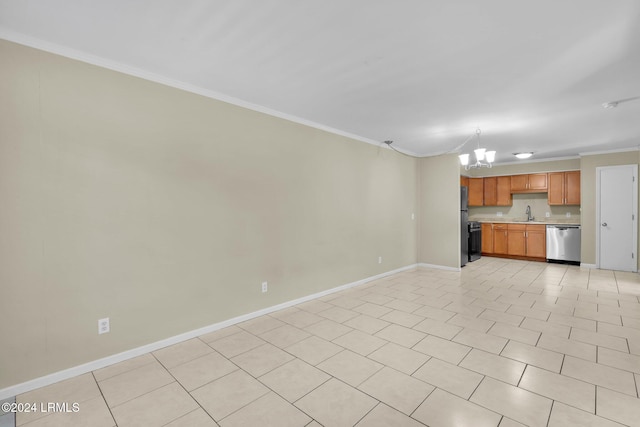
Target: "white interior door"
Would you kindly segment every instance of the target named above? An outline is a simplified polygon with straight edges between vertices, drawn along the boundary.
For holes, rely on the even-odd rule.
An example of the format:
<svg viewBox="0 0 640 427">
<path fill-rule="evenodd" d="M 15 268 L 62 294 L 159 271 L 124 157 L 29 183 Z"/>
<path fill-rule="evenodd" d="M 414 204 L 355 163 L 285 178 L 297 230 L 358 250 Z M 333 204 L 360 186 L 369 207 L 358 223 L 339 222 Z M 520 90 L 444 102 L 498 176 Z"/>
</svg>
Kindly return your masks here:
<svg viewBox="0 0 640 427">
<path fill-rule="evenodd" d="M 637 271 L 637 181 L 637 165 L 625 165 L 623 166 L 605 167 L 597 168 L 598 218 L 598 267 L 602 269 L 608 269 L 628 271 Z"/>
</svg>

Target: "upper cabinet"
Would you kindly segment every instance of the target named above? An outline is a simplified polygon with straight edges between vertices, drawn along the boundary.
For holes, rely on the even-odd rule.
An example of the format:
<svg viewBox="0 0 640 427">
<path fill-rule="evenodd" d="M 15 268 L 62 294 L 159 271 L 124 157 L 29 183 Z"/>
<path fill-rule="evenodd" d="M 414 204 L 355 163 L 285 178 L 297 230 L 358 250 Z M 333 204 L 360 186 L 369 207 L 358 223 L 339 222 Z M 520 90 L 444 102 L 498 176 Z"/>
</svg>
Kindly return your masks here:
<svg viewBox="0 0 640 427">
<path fill-rule="evenodd" d="M 568 172 L 554 172 L 548 174 L 549 178 L 548 203 L 550 205 L 580 205 L 581 201 L 580 186 L 580 171 L 572 171 Z"/>
<path fill-rule="evenodd" d="M 547 180 L 548 178 L 546 173 L 539 174 L 528 174 L 529 180 L 529 190 L 541 190 L 546 191 L 548 187 L 548 183 Z"/>
<path fill-rule="evenodd" d="M 511 184 L 511 176 L 498 176 L 497 179 L 497 206 L 510 206 L 514 203 L 512 201 Z"/>
<path fill-rule="evenodd" d="M 468 206 L 484 206 L 484 194 L 483 196 L 484 188 L 484 178 L 468 178 L 468 189 L 469 187 L 468 196 Z"/>
<path fill-rule="evenodd" d="M 581 178 L 580 171 L 573 171 L 571 172 L 565 172 L 565 204 L 570 205 L 581 205 Z"/>
<path fill-rule="evenodd" d="M 500 176 L 498 177 L 484 177 L 484 206 L 512 206 L 511 183 L 511 176 Z"/>
<path fill-rule="evenodd" d="M 474 207 L 481 206 L 513 206 L 513 193 L 548 193 L 548 205 L 580 205 L 581 201 L 580 192 L 580 171 L 567 171 L 565 172 L 556 172 L 514 175 L 508 176 L 493 176 L 481 178 L 476 178 L 460 176 L 460 185 L 468 187 L 468 206 Z"/>
<path fill-rule="evenodd" d="M 547 192 L 548 185 L 547 184 L 547 173 L 538 173 L 536 174 L 531 174 L 515 175 L 511 176 L 511 188 L 510 186 L 511 193 L 524 193 L 543 192 Z"/>
<path fill-rule="evenodd" d="M 497 182 L 496 177 L 484 177 L 484 204 L 487 206 L 495 206 L 497 202 Z"/>
</svg>

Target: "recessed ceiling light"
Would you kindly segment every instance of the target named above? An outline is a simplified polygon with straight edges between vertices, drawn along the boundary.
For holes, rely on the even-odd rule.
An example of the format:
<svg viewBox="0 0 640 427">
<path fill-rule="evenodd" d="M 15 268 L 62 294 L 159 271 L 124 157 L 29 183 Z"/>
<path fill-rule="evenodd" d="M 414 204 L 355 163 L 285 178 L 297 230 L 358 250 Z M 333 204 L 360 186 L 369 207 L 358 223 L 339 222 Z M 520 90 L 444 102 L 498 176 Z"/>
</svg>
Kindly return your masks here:
<svg viewBox="0 0 640 427">
<path fill-rule="evenodd" d="M 533 152 L 522 152 L 520 153 L 512 153 L 519 159 L 526 159 L 532 156 L 533 154 Z"/>
</svg>

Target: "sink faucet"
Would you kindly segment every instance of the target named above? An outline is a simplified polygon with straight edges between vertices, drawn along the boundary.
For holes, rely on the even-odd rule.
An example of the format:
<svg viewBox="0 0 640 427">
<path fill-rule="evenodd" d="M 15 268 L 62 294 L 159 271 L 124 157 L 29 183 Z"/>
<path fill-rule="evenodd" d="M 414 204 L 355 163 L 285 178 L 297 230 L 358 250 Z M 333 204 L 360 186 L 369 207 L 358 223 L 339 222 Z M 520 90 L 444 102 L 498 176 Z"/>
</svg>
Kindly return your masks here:
<svg viewBox="0 0 640 427">
<path fill-rule="evenodd" d="M 527 216 L 527 221 L 533 221 L 534 219 L 534 218 L 531 214 L 531 209 L 530 205 L 527 205 L 526 212 L 525 212 Z"/>
</svg>

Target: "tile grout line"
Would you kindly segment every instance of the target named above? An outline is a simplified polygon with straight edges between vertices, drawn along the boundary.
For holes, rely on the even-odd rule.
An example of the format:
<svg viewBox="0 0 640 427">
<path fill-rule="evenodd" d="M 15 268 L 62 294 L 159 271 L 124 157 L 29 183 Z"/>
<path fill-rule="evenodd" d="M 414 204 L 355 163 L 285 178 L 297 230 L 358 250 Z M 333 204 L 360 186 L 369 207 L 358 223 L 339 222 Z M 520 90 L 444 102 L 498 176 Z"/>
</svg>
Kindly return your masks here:
<svg viewBox="0 0 640 427">
<path fill-rule="evenodd" d="M 201 409 L 209 416 L 210 416 L 198 403 L 198 408 L 193 409 L 193 410 L 186 413 L 162 425 L 163 427 L 168 425 L 174 422 L 191 414 Z M 212 418 L 211 418 L 212 420 L 214 419 Z"/>
<path fill-rule="evenodd" d="M 262 398 L 271 392 L 275 394 L 286 402 L 294 407 L 302 413 L 306 415 L 311 419 L 310 423 L 316 420 L 311 416 L 295 405 L 294 402 L 290 402 L 285 398 L 259 379 L 248 372 L 232 360 L 220 353 L 226 360 L 234 365 L 241 371 L 248 375 L 255 380 L 265 387 L 269 391 L 261 395 L 220 419 L 222 421 L 232 415 L 236 413 L 245 408 L 252 403 Z M 199 389 L 220 379 L 232 374 L 237 371 L 233 371 L 227 374 L 226 374 L 221 377 L 211 381 L 193 390 L 194 391 Z M 217 422 L 215 419 L 205 408 L 201 406 L 199 402 L 187 391 L 192 398 L 217 424 Z M 270 343 L 265 341 L 265 343 L 269 344 L 290 355 L 295 359 L 299 359 L 298 357 L 289 353 L 284 349 L 282 349 Z M 263 375 L 267 374 L 290 362 L 292 362 L 288 361 L 283 364 L 272 369 L 264 373 Z M 260 345 L 237 355 L 233 357 L 239 356 L 255 349 L 261 346 Z M 255 337 L 260 338 L 259 336 L 252 333 L 248 331 L 243 329 L 246 333 L 250 334 Z M 312 389 L 309 393 L 319 387 L 326 382 L 326 381 Z M 218 350 L 213 349 L 214 351 Z"/>
<path fill-rule="evenodd" d="M 355 427 L 358 423 L 359 423 L 367 416 L 376 408 L 380 405 L 384 403 L 383 402 L 376 399 L 378 403 L 377 403 L 369 410 L 357 420 L 354 424 Z M 369 396 L 368 393 L 367 396 Z"/>
<path fill-rule="evenodd" d="M 293 354 L 288 352 L 286 349 L 278 347 L 274 345 L 278 349 L 294 357 L 291 361 L 285 362 L 285 364 L 281 365 L 270 370 L 266 372 L 261 376 L 267 375 L 268 373 L 272 372 L 277 369 L 294 360 L 299 360 L 308 365 L 325 373 L 329 377 L 326 380 L 314 387 L 303 395 L 301 396 L 292 403 L 279 393 L 260 380 L 259 378 L 255 377 L 250 373 L 245 370 L 230 359 L 227 358 L 227 360 L 237 366 L 241 370 L 267 388 L 271 392 L 275 394 L 302 413 L 309 417 L 313 421 L 310 421 L 307 425 L 314 421 L 320 424 L 315 418 L 296 405 L 294 403 L 299 401 L 328 382 L 332 379 L 335 379 L 342 382 L 340 379 L 325 371 L 317 366 L 325 361 L 338 354 L 344 351 L 347 351 L 347 349 L 334 343 L 332 342 L 334 341 L 324 340 L 329 342 L 342 348 L 339 352 L 319 362 L 318 364 L 314 365 L 304 360 Z M 263 397 L 269 393 L 265 393 L 256 399 L 224 417 L 221 421 L 225 419 L 229 416 L 239 411 L 244 408 L 250 404 Z M 346 383 L 345 383 L 348 387 L 353 387 Z M 352 388 L 359 390 L 356 386 Z M 302 342 L 305 338 L 297 342 Z M 317 336 L 313 334 L 311 336 Z M 298 328 L 302 330 L 304 329 Z M 322 339 L 324 338 L 318 337 Z M 340 337 L 336 337 L 336 339 Z M 274 344 L 268 343 L 272 345 Z"/>
<path fill-rule="evenodd" d="M 413 293 L 417 295 L 423 295 L 411 300 L 389 297 L 393 300 L 384 304 L 390 304 L 394 301 L 405 302 L 412 302 L 420 298 L 427 297 L 427 295 L 419 294 L 415 292 L 424 289 L 434 289 L 444 288 L 440 290 L 445 293 L 438 298 L 445 298 L 450 300 L 447 304 L 447 306 L 453 303 L 458 299 L 465 300 L 472 297 L 471 302 L 460 302 L 463 306 L 467 306 L 475 302 L 479 301 L 478 297 L 473 297 L 473 294 L 467 295 L 475 289 L 481 292 L 480 285 L 489 281 L 484 275 L 491 274 L 491 271 L 495 272 L 505 267 L 500 267 L 499 269 L 487 270 L 487 274 L 479 269 L 473 271 L 473 275 L 469 276 L 469 283 L 466 287 L 460 280 L 460 286 L 465 289 L 463 293 L 455 292 L 455 288 L 456 284 L 446 276 L 439 278 L 436 276 L 419 275 L 419 277 L 410 281 L 411 287 L 403 287 L 403 282 L 399 279 L 393 281 L 389 280 L 383 283 L 379 283 L 381 292 L 385 289 L 389 290 L 394 288 L 394 291 L 383 294 L 375 294 L 378 295 L 396 295 L 397 292 L 403 294 L 406 292 Z M 508 291 L 512 291 L 518 294 L 518 297 L 510 297 L 513 298 L 523 298 L 521 302 L 532 301 L 528 308 L 528 309 L 533 310 L 538 301 L 544 300 L 537 297 L 544 297 L 543 291 L 538 290 L 537 286 L 534 288 L 532 287 L 530 292 L 526 290 L 527 286 L 531 287 L 534 280 L 529 280 L 527 284 L 518 285 L 517 283 L 512 283 L 518 276 L 522 272 L 527 268 L 524 264 L 523 266 L 517 265 L 521 268 L 516 272 L 508 271 L 504 271 L 505 277 L 501 278 L 499 282 L 509 286 L 501 286 L 495 287 L 489 286 L 488 289 L 484 289 L 484 293 L 494 289 L 499 295 L 491 301 L 495 301 L 502 296 L 508 295 Z M 575 298 L 576 304 L 572 306 L 568 307 L 564 305 L 557 308 L 564 307 L 564 312 L 559 310 L 550 312 L 545 323 L 550 325 L 555 324 L 557 319 L 551 322 L 549 321 L 549 317 L 554 313 L 566 315 L 572 318 L 580 318 L 575 315 L 578 308 L 578 304 L 590 304 L 590 302 L 579 298 L 591 295 L 583 292 L 583 288 L 576 286 L 557 285 L 559 289 L 566 289 L 568 293 L 564 296 L 568 297 L 572 294 L 577 296 Z M 312 420 L 308 423 L 319 422 L 307 414 L 296 406 L 294 402 L 290 402 L 286 399 L 285 399 L 272 389 L 247 371 L 246 371 L 229 358 L 223 355 L 220 355 L 225 359 L 258 382 L 265 386 L 266 390 L 268 390 L 281 398 L 290 405 L 296 408 L 303 413 L 305 413 Z M 355 387 L 345 383 L 346 382 L 328 373 L 328 379 L 306 393 L 295 401 L 296 402 L 308 395 L 332 379 L 339 381 L 356 390 L 363 393 L 368 396 L 370 396 L 369 394 L 363 392 L 357 386 Z M 241 330 L 246 333 L 256 337 L 265 343 L 260 345 L 268 344 L 290 355 L 295 359 L 292 360 L 299 360 L 305 363 L 309 363 L 292 354 L 287 351 L 287 350 L 273 344 L 269 341 L 261 338 L 260 336 L 240 327 Z M 428 358 L 420 364 L 420 366 L 408 374 L 404 372 L 403 373 L 426 384 L 433 385 L 419 378 L 413 376 L 413 374 L 419 370 L 434 357 L 419 351 L 418 353 Z M 466 400 L 473 404 L 492 412 L 496 412 L 474 402 L 470 402 L 470 400 L 475 394 L 480 386 L 485 380 L 488 377 L 482 373 L 482 378 Z M 525 366 L 516 385 L 497 379 L 495 379 L 496 381 L 510 385 L 519 389 L 525 374 L 529 369 L 530 366 L 535 366 L 528 363 L 524 363 Z M 604 291 L 599 291 L 595 289 L 599 287 L 604 289 L 604 287 L 599 285 L 593 284 L 592 287 L 589 279 L 587 283 L 588 288 L 584 291 L 590 291 L 595 292 L 595 297 L 600 298 L 599 293 Z M 545 349 L 544 350 L 563 355 L 560 364 L 560 372 L 549 371 L 558 375 L 563 375 L 562 373 L 567 354 L 563 353 L 559 353 L 556 351 Z M 332 303 L 330 299 L 327 303 L 334 307 L 339 308 L 356 313 L 355 308 L 363 306 L 365 303 L 359 304 L 350 308 L 346 308 Z M 184 390 L 184 387 L 162 363 L 158 359 L 153 353 L 148 353 L 151 354 L 155 361 L 159 363 Z M 225 418 L 245 408 L 252 403 L 268 394 L 268 391 L 257 398 L 239 408 L 235 411 L 225 416 Z M 360 331 L 364 334 L 376 337 L 376 334 L 392 325 L 396 325 L 400 327 L 406 327 L 394 322 L 392 322 L 380 330 L 373 333 L 369 333 L 364 331 Z M 539 393 L 529 392 L 541 396 L 552 401 L 551 408 L 549 412 L 549 416 L 546 423 L 549 424 L 551 417 L 551 413 L 556 406 L 555 404 L 555 400 L 543 395 L 537 394 Z M 504 359 L 515 360 L 502 355 L 502 353 L 512 340 L 519 343 L 521 341 L 514 340 L 507 338 L 506 342 L 497 356 L 506 358 Z M 366 355 L 362 355 L 356 352 L 356 354 L 364 357 L 368 360 L 372 360 L 377 363 L 381 363 L 382 367 L 388 367 L 396 372 L 396 369 L 384 363 L 378 362 L 370 358 L 371 352 Z M 378 399 L 371 396 L 374 400 L 379 402 L 359 419 L 361 420 L 367 416 L 382 403 L 388 405 L 386 404 Z M 422 401 L 412 412 L 410 416 L 414 414 L 417 409 L 427 400 L 438 387 L 434 387 L 432 391 L 428 393 L 426 397 Z M 639 392 L 638 388 L 638 377 L 631 371 L 635 387 L 635 394 L 637 398 Z M 284 322 L 285 324 L 310 334 L 321 339 L 323 338 L 302 328 L 299 328 L 287 322 Z M 442 283 L 438 287 L 434 288 L 430 286 L 420 286 L 421 283 L 434 283 L 438 282 Z M 458 331 L 450 338 L 446 339 L 446 341 L 455 342 L 454 340 L 465 328 L 463 328 Z M 620 337 L 625 339 L 626 346 L 629 354 L 631 354 L 631 344 L 629 341 L 628 337 Z M 558 293 L 554 298 L 554 305 L 561 301 L 567 300 L 567 298 L 558 296 Z M 573 333 L 576 329 L 574 326 L 566 325 L 569 329 L 569 337 L 566 339 L 570 340 Z M 103 399 L 106 405 L 106 400 L 97 380 L 94 373 L 92 372 L 94 380 L 98 386 Z M 522 315 L 522 319 L 516 327 L 516 328 L 527 329 L 522 327 L 522 323 L 530 317 Z M 593 345 L 596 349 L 596 359 L 595 363 L 599 363 L 599 355 L 600 345 Z M 478 319 L 481 314 L 486 312 L 490 308 L 477 306 L 476 308 L 482 308 L 478 315 L 474 317 Z M 380 372 L 380 368 L 360 383 L 360 386 L 367 381 L 373 376 Z M 458 366 L 469 355 L 470 351 L 476 347 L 472 346 L 464 356 L 460 362 L 454 366 Z M 489 334 L 487 333 L 496 326 L 496 323 L 502 323 L 493 321 L 488 331 L 478 332 L 479 333 Z M 538 331 L 533 331 L 539 333 L 535 345 L 532 346 L 536 348 L 542 337 L 542 333 Z M 600 312 L 603 305 L 595 302 L 596 313 Z M 441 321 L 437 319 L 431 319 L 440 324 L 447 324 L 456 326 L 458 325 L 450 324 L 446 321 Z M 595 388 L 596 401 L 594 403 L 597 409 L 597 391 L 600 386 L 592 384 Z M 563 278 L 568 277 L 569 272 L 574 270 L 565 269 L 563 272 Z M 600 321 L 595 321 L 596 334 L 601 326 Z M 421 309 L 422 308 L 417 308 L 410 312 L 399 310 L 404 313 L 412 314 Z M 260 346 L 242 352 L 234 357 L 239 356 L 260 347 Z M 395 344 L 412 351 L 418 351 L 412 349 L 417 343 L 413 346 L 408 348 L 401 344 Z M 196 337 L 210 348 L 214 348 L 210 344 L 205 342 L 200 337 Z M 503 313 L 505 313 L 515 305 L 511 302 Z M 330 340 L 325 340 L 342 348 L 341 352 L 345 351 L 346 349 Z M 312 367 L 326 373 L 323 369 L 317 367 L 317 365 L 308 364 Z M 501 423 L 507 416 L 498 413 Z M 348 295 L 358 300 L 361 295 Z M 284 365 L 283 364 L 266 372 L 264 375 Z M 115 419 L 108 404 L 107 407 L 111 414 L 113 420 L 115 421 Z M 537 274 L 536 278 L 540 277 L 543 273 L 544 269 Z M 342 325 L 350 320 L 349 318 L 343 322 L 335 322 Z M 438 337 L 438 336 L 426 333 L 424 338 L 431 336 Z M 301 311 L 303 310 L 309 313 L 318 314 L 303 309 L 299 309 L 296 311 Z M 457 396 L 443 389 L 439 389 L 448 394 L 452 394 L 453 396 Z M 392 408 L 405 415 L 405 413 L 396 409 L 394 406 L 389 405 Z M 415 303 L 422 305 L 423 309 L 427 307 L 427 305 L 423 303 Z M 453 312 L 452 317 L 454 317 L 458 314 L 463 314 L 458 312 Z M 390 308 L 386 305 L 374 304 L 381 307 Z M 415 324 L 411 327 L 409 327 L 410 330 L 419 331 L 414 328 Z M 567 314 L 566 308 L 571 308 L 571 313 Z M 622 309 L 620 303 L 620 299 L 618 299 L 618 308 Z M 482 277 L 484 278 L 477 280 L 473 280 L 474 277 Z M 198 408 L 205 409 L 196 401 Z M 286 325 L 281 325 L 271 329 L 273 330 Z M 195 400 L 188 391 L 187 392 L 193 400 Z M 412 289 L 413 286 L 419 286 L 416 289 Z M 391 343 L 387 340 L 383 340 L 387 343 Z M 222 378 L 231 373 L 219 377 Z M 217 379 L 207 383 L 208 384 L 217 380 Z M 216 353 L 221 354 L 214 349 L 213 349 Z M 326 360 L 334 356 L 333 355 L 324 360 Z M 615 365 L 611 367 L 618 369 Z M 333 321 L 333 320 L 326 318 L 326 320 Z M 585 382 L 583 380 L 577 379 L 576 380 Z M 368 294 L 373 294 L 373 292 L 368 292 Z M 180 418 L 188 414 L 183 414 Z M 263 333 L 269 332 L 271 330 L 268 330 Z M 204 386 L 204 385 L 197 388 L 196 390 Z M 406 296 L 410 298 L 411 294 Z M 524 304 L 521 307 L 526 308 Z M 327 308 L 324 310 L 328 310 L 332 308 Z M 541 369 L 548 370 L 545 368 L 538 368 Z M 570 406 L 575 408 L 573 405 L 567 405 Z M 473 281 L 473 285 L 471 285 L 471 281 Z M 304 338 L 298 342 L 302 341 L 306 338 Z M 340 296 L 340 293 L 335 294 Z M 125 371 L 121 374 L 127 373 Z M 413 420 L 420 421 L 413 418 Z M 373 316 L 371 316 L 374 318 L 379 319 Z M 591 275 L 591 272 L 587 273 Z M 571 279 L 575 281 L 575 278 Z M 611 304 L 605 304 L 608 306 Z M 471 318 L 473 316 L 467 316 Z M 430 319 L 428 316 L 426 319 Z M 576 408 L 582 411 L 580 408 Z M 594 416 L 598 416 L 596 413 Z M 492 354 L 496 354 L 491 352 L 490 352 Z M 525 264 L 529 265 L 530 263 Z M 480 267 L 484 268 L 485 266 Z M 241 332 L 239 331 L 235 333 Z M 225 338 L 223 337 L 219 339 Z M 421 340 L 417 342 L 423 341 Z M 150 393 L 148 392 L 144 394 Z M 188 413 L 194 412 L 192 411 Z M 435 358 L 441 360 L 441 359 Z"/>
<path fill-rule="evenodd" d="M 556 400 L 552 400 L 552 402 L 548 417 L 546 425 L 549 426 L 549 424 L 551 420 L 551 414 L 553 413 Z"/>
<path fill-rule="evenodd" d="M 473 391 L 471 392 L 469 396 L 466 400 L 472 403 L 475 403 L 470 401 L 471 398 L 475 393 L 487 376 L 488 375 L 481 374 L 479 375 L 482 375 L 482 378 L 475 387 Z M 475 372 L 474 370 L 473 372 Z M 481 406 L 480 404 L 479 406 Z"/>
<path fill-rule="evenodd" d="M 521 373 L 517 383 L 515 386 L 515 387 L 520 388 L 519 386 L 522 381 L 522 380 L 524 377 L 524 375 L 527 370 L 529 366 L 531 366 L 530 364 L 526 363 L 525 362 L 525 366 Z"/>
<path fill-rule="evenodd" d="M 408 416 L 413 420 L 415 420 L 423 424 L 421 421 L 413 417 L 415 413 L 426 401 L 435 391 L 439 389 L 439 388 L 431 384 L 427 383 L 425 383 L 434 387 L 432 391 L 428 393 L 422 401 L 417 406 Z"/>
<path fill-rule="evenodd" d="M 339 378 L 329 374 L 330 379 L 328 379 L 320 385 L 315 388 L 299 398 L 295 401 L 297 402 L 301 400 L 308 395 L 320 387 L 333 379 L 340 382 L 346 386 L 355 390 L 369 397 L 377 402 L 371 410 L 370 410 L 362 417 L 356 422 L 356 424 L 359 422 L 380 403 L 384 403 L 379 399 L 361 390 L 357 387 L 354 387 Z M 315 420 L 315 419 L 305 412 L 294 403 L 292 403 L 296 408 Z M 399 409 L 393 408 L 395 410 L 402 413 Z M 322 424 L 318 421 L 315 421 L 320 424 Z"/>
<path fill-rule="evenodd" d="M 107 407 L 108 410 L 113 421 L 115 426 L 117 427 L 118 425 L 114 415 L 112 411 L 112 409 L 109 405 L 106 399 L 98 381 L 96 377 L 95 376 L 94 371 L 91 372 L 92 377 L 94 380 L 106 407 Z"/>
<path fill-rule="evenodd" d="M 151 353 L 151 354 L 156 360 L 167 372 L 174 380 L 187 394 L 196 404 L 199 408 L 203 410 L 214 422 L 216 422 L 212 415 L 202 406 L 182 384 L 164 364 L 159 360 L 155 354 Z M 196 409 L 173 419 L 167 423 L 165 425 L 185 416 L 188 414 L 197 410 L 197 407 Z M 180 366 L 186 363 L 188 363 L 199 358 L 199 357 L 196 358 L 192 359 L 176 366 Z M 207 345 L 206 343 L 205 343 L 197 337 L 196 338 L 200 341 Z M 207 355 L 205 355 L 199 356 L 203 357 Z M 216 351 L 215 349 L 212 350 Z"/>
</svg>

